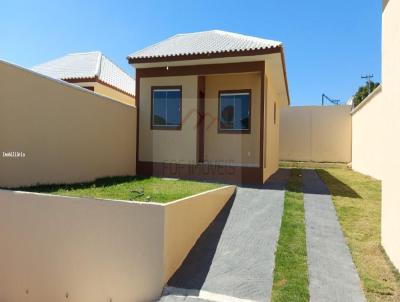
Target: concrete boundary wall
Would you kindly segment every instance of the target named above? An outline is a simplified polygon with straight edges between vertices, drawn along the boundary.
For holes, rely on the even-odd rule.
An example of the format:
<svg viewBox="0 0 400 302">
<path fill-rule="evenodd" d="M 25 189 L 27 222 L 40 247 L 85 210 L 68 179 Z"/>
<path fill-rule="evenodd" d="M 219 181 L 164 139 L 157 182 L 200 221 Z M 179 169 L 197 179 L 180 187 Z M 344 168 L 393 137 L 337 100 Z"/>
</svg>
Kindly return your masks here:
<svg viewBox="0 0 400 302">
<path fill-rule="evenodd" d="M 384 126 L 382 122 L 383 114 L 383 98 L 381 85 L 379 86 L 360 104 L 352 111 L 352 169 L 356 171 L 373 177 L 377 179 L 382 179 L 383 169 L 383 162 L 384 158 L 383 153 L 383 136 Z"/>
<path fill-rule="evenodd" d="M 280 122 L 280 160 L 285 161 L 301 161 L 324 162 L 336 162 L 347 163 L 351 161 L 351 106 L 306 106 L 302 107 L 289 107 L 281 109 Z"/>
<path fill-rule="evenodd" d="M 136 108 L 113 99 L 105 97 L 78 86 L 50 78 L 4 61 L 0 61 L 0 187 L 11 188 L 40 184 L 64 183 L 74 183 L 93 180 L 99 177 L 136 175 Z"/>
<path fill-rule="evenodd" d="M 0 301 L 30 301 L 34 302 L 51 301 L 97 302 L 102 301 L 153 301 L 158 298 L 165 283 L 180 265 L 201 234 L 231 197 L 235 190 L 234 185 L 206 192 L 167 204 L 102 200 L 0 190 Z"/>
</svg>

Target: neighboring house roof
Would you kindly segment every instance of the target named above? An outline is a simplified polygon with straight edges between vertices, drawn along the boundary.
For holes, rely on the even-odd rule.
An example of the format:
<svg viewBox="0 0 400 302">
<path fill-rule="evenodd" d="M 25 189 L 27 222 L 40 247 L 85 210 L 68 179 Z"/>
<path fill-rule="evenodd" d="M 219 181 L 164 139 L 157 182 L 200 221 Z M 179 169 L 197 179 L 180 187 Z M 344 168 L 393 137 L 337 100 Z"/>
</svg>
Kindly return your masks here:
<svg viewBox="0 0 400 302">
<path fill-rule="evenodd" d="M 93 52 L 77 53 L 68 54 L 64 56 L 36 66 L 32 68 L 32 70 L 50 77 L 67 81 L 75 81 L 82 80 L 82 82 L 90 80 L 97 80 L 99 81 L 131 95 L 135 95 L 135 80 L 100 52 L 94 50 Z"/>
<path fill-rule="evenodd" d="M 278 41 L 269 40 L 251 36 L 218 30 L 211 30 L 213 31 L 208 31 L 183 34 L 178 34 L 158 43 L 136 52 L 128 56 L 128 58 L 131 63 L 145 59 L 175 57 L 197 55 L 226 54 L 241 52 L 248 53 L 268 50 L 282 47 L 282 43 Z"/>
</svg>

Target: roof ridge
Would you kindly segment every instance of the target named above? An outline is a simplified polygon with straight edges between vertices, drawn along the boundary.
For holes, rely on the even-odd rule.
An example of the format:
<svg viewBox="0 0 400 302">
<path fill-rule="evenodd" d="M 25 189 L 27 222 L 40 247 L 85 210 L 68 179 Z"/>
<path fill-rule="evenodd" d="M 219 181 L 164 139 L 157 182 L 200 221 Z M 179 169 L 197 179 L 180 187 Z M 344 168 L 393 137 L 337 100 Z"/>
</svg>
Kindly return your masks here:
<svg viewBox="0 0 400 302">
<path fill-rule="evenodd" d="M 104 55 L 100 52 L 99 53 L 99 57 L 97 61 L 96 69 L 95 74 L 96 77 L 99 77 L 101 72 L 101 67 L 102 59 Z"/>
<path fill-rule="evenodd" d="M 117 68 L 123 73 L 132 79 L 135 80 L 134 77 L 133 77 L 130 75 L 111 59 L 105 55 L 103 53 L 102 56 L 103 57 L 108 60 Z"/>
<path fill-rule="evenodd" d="M 170 37 L 153 44 L 148 46 L 149 47 L 146 47 L 129 55 L 128 55 L 127 59 L 131 58 L 130 57 L 135 55 L 136 53 L 141 52 L 148 49 L 156 46 L 164 42 L 172 39 L 180 35 L 178 34 L 176 34 Z"/>
<path fill-rule="evenodd" d="M 68 53 L 64 55 L 67 56 L 71 56 L 78 55 L 91 54 L 95 53 L 102 54 L 102 52 L 97 50 L 95 51 L 80 52 L 72 53 Z"/>
</svg>

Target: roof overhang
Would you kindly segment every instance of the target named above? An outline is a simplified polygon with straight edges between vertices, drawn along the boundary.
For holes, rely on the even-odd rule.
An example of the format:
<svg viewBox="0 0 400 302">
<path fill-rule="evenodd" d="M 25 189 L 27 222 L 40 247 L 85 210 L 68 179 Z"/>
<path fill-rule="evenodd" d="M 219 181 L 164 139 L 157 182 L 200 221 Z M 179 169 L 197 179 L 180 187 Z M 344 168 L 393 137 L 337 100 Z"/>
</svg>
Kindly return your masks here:
<svg viewBox="0 0 400 302">
<path fill-rule="evenodd" d="M 263 49 L 257 49 L 236 51 L 222 52 L 205 53 L 182 55 L 165 56 L 145 57 L 127 57 L 130 64 L 145 63 L 157 63 L 161 62 L 182 61 L 194 60 L 205 59 L 224 58 L 231 57 L 252 56 L 257 55 L 265 55 L 280 52 L 282 48 L 281 46 L 272 47 Z"/>
<path fill-rule="evenodd" d="M 284 50 L 282 46 L 277 46 L 266 49 L 262 49 L 230 52 L 222 52 L 205 54 L 172 56 L 162 57 L 140 58 L 128 58 L 129 63 L 133 65 L 137 69 L 146 68 L 150 68 L 180 66 L 188 66 L 213 64 L 236 63 L 260 61 L 266 61 L 266 75 L 271 78 L 275 87 L 277 87 L 277 93 L 282 101 L 282 103 L 290 104 L 290 97 L 289 93 Z"/>
</svg>

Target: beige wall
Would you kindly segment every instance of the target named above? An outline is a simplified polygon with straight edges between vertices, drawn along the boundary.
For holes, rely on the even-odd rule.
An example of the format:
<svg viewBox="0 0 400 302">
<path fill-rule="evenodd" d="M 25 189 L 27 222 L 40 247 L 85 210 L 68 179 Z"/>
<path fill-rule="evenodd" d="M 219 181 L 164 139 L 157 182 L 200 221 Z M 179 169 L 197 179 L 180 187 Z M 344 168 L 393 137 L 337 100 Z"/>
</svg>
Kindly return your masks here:
<svg viewBox="0 0 400 302">
<path fill-rule="evenodd" d="M 182 262 L 197 239 L 233 194 L 235 187 L 230 186 L 204 193 L 165 205 L 161 204 L 128 202 L 67 197 L 0 190 L 0 244 L 1 248 L 0 265 L 0 301 L 14 302 L 29 301 L 33 302 L 52 301 L 92 302 L 105 301 L 153 301 L 158 298 L 165 283 Z"/>
<path fill-rule="evenodd" d="M 359 172 L 373 177 L 377 179 L 382 179 L 383 151 L 383 134 L 384 130 L 382 121 L 383 117 L 384 101 L 380 86 L 352 112 L 352 169 Z"/>
<path fill-rule="evenodd" d="M 290 107 L 281 109 L 280 138 L 280 160 L 299 161 L 330 162 L 342 162 L 347 163 L 351 161 L 351 106 L 328 106 L 324 107 L 316 106 L 309 106 L 305 107 Z"/>
<path fill-rule="evenodd" d="M 71 183 L 92 180 L 99 177 L 122 175 L 135 175 L 136 129 L 136 109 L 133 107 L 63 82 L 47 78 L 22 68 L 0 61 L 0 187 L 14 187 L 44 183 Z M 25 152 L 25 158 L 11 158 L 3 157 L 3 152 Z"/>
<path fill-rule="evenodd" d="M 247 74 L 219 75 L 214 75 L 206 76 L 205 111 L 206 116 L 205 121 L 205 130 L 204 147 L 205 161 L 228 163 L 229 164 L 242 164 L 252 166 L 259 166 L 260 136 L 260 109 L 261 75 L 258 73 L 249 73 Z M 218 133 L 218 115 L 219 91 L 224 90 L 240 90 L 243 89 L 251 89 L 251 134 Z"/>
<path fill-rule="evenodd" d="M 228 186 L 220 189 L 210 191 L 205 194 L 203 193 L 168 204 L 165 209 L 165 263 L 164 280 L 166 283 L 172 275 L 181 264 L 190 250 L 194 245 L 198 238 L 208 226 L 235 192 L 235 186 Z"/>
<path fill-rule="evenodd" d="M 380 120 L 384 125 L 385 131 L 382 132 L 384 142 L 383 155 L 384 160 L 383 164 L 382 191 L 382 243 L 388 255 L 398 269 L 400 269 L 400 205 L 399 182 L 400 160 L 400 87 L 399 83 L 400 63 L 400 41 L 399 37 L 400 29 L 400 2 L 396 0 L 389 0 L 383 12 L 382 59 L 382 92 L 384 100 L 383 118 Z"/>
<path fill-rule="evenodd" d="M 197 76 L 180 76 L 176 77 L 165 77 L 141 78 L 140 83 L 140 124 L 139 129 L 140 133 L 139 154 L 139 159 L 143 161 L 185 163 L 193 164 L 196 163 L 197 145 L 197 86 Z M 151 86 L 182 86 L 182 130 L 151 130 Z"/>
<path fill-rule="evenodd" d="M 2 248 L 0 260 L 0 301 L 15 302 L 29 301 L 33 302 L 54 301 L 96 302 L 101 301 L 152 301 L 160 295 L 163 285 L 163 242 L 164 208 L 157 205 L 96 200 L 83 198 L 74 198 L 27 193 L 15 193 L 11 191 L 0 191 L 0 244 Z"/>
</svg>

